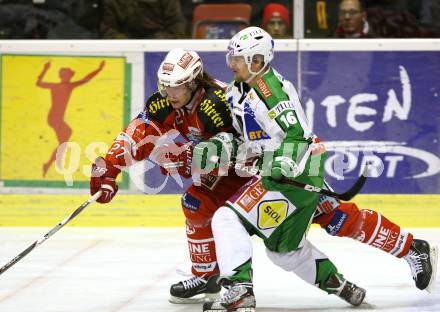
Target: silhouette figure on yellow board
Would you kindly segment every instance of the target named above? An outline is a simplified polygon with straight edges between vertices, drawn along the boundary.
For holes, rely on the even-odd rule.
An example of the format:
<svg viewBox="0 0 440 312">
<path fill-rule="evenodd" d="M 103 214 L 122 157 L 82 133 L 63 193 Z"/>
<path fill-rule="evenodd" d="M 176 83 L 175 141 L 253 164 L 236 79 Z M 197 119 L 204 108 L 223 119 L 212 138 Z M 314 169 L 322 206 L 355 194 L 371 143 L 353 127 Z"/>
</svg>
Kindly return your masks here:
<svg viewBox="0 0 440 312">
<path fill-rule="evenodd" d="M 55 130 L 59 145 L 68 141 L 72 133 L 71 127 L 65 122 L 64 117 L 67 106 L 71 95 L 74 89 L 88 82 L 98 74 L 105 67 L 105 61 L 102 61 L 97 69 L 91 72 L 81 79 L 77 81 L 71 81 L 75 73 L 71 68 L 60 68 L 59 72 L 60 82 L 47 82 L 43 81 L 45 75 L 51 66 L 51 62 L 49 61 L 44 66 L 40 74 L 36 83 L 37 86 L 43 88 L 50 89 L 51 93 L 51 107 L 47 117 L 48 125 Z M 56 160 L 57 146 L 54 150 L 50 158 L 43 166 L 43 177 L 45 177 L 48 170 L 54 161 Z"/>
</svg>

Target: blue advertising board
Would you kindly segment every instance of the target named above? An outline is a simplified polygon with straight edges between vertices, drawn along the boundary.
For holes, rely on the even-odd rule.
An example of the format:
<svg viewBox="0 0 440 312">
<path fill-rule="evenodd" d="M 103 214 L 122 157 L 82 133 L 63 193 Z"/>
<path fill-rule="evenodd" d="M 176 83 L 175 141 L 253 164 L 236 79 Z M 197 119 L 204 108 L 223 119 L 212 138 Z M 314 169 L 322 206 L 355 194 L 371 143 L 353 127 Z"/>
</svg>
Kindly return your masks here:
<svg viewBox="0 0 440 312">
<path fill-rule="evenodd" d="M 440 54 L 436 52 L 348 52 L 301 52 L 300 91 L 302 103 L 314 131 L 325 142 L 329 155 L 325 166 L 328 181 L 332 187 L 338 191 L 344 191 L 351 186 L 362 171 L 365 163 L 369 163 L 370 177 L 363 190 L 364 193 L 440 193 L 440 146 L 439 142 L 440 130 Z M 190 183 L 179 178 L 162 177 L 158 169 L 153 167 L 145 173 L 145 184 L 156 188 L 161 185 L 161 193 L 182 193 Z M 228 82 L 232 77 L 231 72 L 226 68 L 224 52 L 200 52 L 206 71 L 218 79 Z M 297 52 L 277 52 L 272 66 L 297 86 Z M 157 88 L 156 71 L 166 52 L 146 52 L 145 57 L 145 83 L 146 87 L 145 100 Z"/>
<path fill-rule="evenodd" d="M 370 178 L 362 192 L 372 193 L 439 193 L 440 187 L 440 146 L 439 142 L 440 128 L 440 54 L 436 52 L 304 52 L 302 56 L 302 101 L 313 124 L 313 129 L 326 144 L 330 156 L 326 163 L 326 174 L 333 187 L 338 190 L 346 190 L 359 175 L 366 161 L 371 164 Z"/>
</svg>

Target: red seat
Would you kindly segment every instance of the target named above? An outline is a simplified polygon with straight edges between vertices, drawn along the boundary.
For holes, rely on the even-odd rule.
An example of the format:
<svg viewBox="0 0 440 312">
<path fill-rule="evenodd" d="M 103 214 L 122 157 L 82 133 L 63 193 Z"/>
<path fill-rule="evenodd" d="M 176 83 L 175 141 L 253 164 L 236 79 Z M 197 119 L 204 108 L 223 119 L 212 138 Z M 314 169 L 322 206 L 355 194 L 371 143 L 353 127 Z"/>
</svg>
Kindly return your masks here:
<svg viewBox="0 0 440 312">
<path fill-rule="evenodd" d="M 193 14 L 193 22 L 192 37 L 198 39 L 229 39 L 236 33 L 242 29 L 250 25 L 251 11 L 252 9 L 250 5 L 245 3 L 233 3 L 231 4 L 200 4 L 195 7 Z"/>
</svg>

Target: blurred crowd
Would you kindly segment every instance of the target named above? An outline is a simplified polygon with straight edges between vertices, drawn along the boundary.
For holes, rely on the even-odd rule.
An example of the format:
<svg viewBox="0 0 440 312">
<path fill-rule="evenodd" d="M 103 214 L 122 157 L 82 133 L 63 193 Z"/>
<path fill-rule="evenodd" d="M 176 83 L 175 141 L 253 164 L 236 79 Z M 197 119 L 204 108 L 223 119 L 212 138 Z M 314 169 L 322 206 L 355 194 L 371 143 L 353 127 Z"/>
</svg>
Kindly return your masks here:
<svg viewBox="0 0 440 312">
<path fill-rule="evenodd" d="M 229 38 L 241 29 L 249 25 L 264 27 L 274 38 L 293 38 L 293 0 L 272 1 L 194 0 L 0 0 L 0 39 L 170 39 L 197 38 L 216 39 Z M 440 0 L 304 0 L 304 38 L 440 38 Z"/>
</svg>

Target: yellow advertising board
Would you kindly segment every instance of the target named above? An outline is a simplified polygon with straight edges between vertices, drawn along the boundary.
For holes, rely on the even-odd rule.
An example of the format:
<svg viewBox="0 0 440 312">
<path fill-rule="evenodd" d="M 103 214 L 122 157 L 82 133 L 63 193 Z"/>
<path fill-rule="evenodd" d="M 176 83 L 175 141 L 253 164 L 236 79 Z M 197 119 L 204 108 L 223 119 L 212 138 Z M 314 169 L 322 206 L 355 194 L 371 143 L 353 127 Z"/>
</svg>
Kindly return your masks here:
<svg viewBox="0 0 440 312">
<path fill-rule="evenodd" d="M 2 55 L 1 60 L 1 97 L 0 178 L 5 185 L 38 186 L 68 186 L 79 187 L 88 185 L 90 165 L 96 156 L 104 154 L 115 136 L 127 125 L 129 116 L 129 74 L 130 68 L 124 57 L 66 56 Z M 124 175 L 123 187 L 128 183 Z"/>
<path fill-rule="evenodd" d="M 181 195 L 162 194 L 156 195 L 150 195 L 118 194 L 110 203 L 103 205 L 95 204 L 82 212 L 80 216 L 72 221 L 69 226 L 129 227 L 141 227 L 145 226 L 159 227 L 184 226 L 185 222 L 181 206 Z M 13 226 L 39 226 L 52 227 L 71 213 L 90 196 L 83 194 L 25 194 L 0 194 L 0 227 Z M 359 207 L 377 211 L 408 231 L 408 228 L 431 228 L 440 226 L 440 200 L 440 195 L 378 194 L 365 194 L 356 196 L 355 200 Z M 422 213 L 415 207 L 424 207 Z"/>
</svg>

